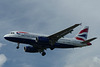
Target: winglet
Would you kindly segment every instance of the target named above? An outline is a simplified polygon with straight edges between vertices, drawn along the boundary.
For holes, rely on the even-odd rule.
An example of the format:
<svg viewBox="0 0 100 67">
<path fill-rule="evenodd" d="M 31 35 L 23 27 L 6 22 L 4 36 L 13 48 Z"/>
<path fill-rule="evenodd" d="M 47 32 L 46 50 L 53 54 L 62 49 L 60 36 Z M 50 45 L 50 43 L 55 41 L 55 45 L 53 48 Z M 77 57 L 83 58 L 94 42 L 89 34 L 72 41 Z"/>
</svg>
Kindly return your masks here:
<svg viewBox="0 0 100 67">
<path fill-rule="evenodd" d="M 80 24 L 74 24 L 78 26 L 81 25 L 82 25 L 82 23 L 78 23 Z"/>
<path fill-rule="evenodd" d="M 82 26 L 82 23 L 79 24 Z"/>
<path fill-rule="evenodd" d="M 80 25 L 82 25 L 82 23 L 77 24 Z"/>
</svg>

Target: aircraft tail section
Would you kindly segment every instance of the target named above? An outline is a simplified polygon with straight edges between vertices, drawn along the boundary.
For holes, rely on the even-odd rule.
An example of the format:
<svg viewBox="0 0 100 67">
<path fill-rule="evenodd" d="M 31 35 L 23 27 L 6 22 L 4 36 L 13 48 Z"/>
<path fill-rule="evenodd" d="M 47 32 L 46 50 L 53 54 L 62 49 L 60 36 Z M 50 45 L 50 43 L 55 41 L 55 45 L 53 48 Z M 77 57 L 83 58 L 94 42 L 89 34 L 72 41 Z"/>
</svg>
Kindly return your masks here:
<svg viewBox="0 0 100 67">
<path fill-rule="evenodd" d="M 84 44 L 88 43 L 96 39 L 97 39 L 97 37 L 93 37 L 95 38 L 92 38 L 82 42 L 80 43 Z"/>
<path fill-rule="evenodd" d="M 82 41 L 86 41 L 87 39 L 88 34 L 89 26 L 85 26 L 78 34 L 79 35 L 76 35 L 75 39 L 78 40 Z"/>
</svg>

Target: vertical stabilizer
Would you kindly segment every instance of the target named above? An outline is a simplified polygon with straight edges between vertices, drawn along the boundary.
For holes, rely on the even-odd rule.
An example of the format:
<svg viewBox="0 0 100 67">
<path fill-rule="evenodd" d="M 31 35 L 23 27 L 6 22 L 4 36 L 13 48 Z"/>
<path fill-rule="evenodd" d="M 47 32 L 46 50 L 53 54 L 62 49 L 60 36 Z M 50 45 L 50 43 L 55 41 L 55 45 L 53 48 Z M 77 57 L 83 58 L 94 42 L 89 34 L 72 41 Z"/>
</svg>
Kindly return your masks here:
<svg viewBox="0 0 100 67">
<path fill-rule="evenodd" d="M 77 34 L 75 38 L 76 40 L 85 41 L 87 38 L 88 34 L 89 26 L 85 26 L 78 34 L 78 36 Z"/>
</svg>

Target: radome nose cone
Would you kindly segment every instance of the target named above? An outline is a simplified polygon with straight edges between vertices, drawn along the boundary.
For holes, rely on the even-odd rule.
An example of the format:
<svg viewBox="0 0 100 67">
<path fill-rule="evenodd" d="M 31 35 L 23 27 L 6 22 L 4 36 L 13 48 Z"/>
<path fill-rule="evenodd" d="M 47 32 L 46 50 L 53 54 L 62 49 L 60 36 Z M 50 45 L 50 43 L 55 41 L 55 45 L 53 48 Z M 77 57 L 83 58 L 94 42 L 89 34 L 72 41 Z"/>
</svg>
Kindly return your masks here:
<svg viewBox="0 0 100 67">
<path fill-rule="evenodd" d="M 3 38 L 6 39 L 6 37 Z"/>
<path fill-rule="evenodd" d="M 4 35 L 4 38 L 6 38 L 6 35 Z"/>
<path fill-rule="evenodd" d="M 4 35 L 4 39 L 9 40 L 7 41 L 12 41 L 12 38 L 8 35 Z"/>
<path fill-rule="evenodd" d="M 8 40 L 8 36 L 6 35 L 4 35 L 4 39 Z"/>
</svg>

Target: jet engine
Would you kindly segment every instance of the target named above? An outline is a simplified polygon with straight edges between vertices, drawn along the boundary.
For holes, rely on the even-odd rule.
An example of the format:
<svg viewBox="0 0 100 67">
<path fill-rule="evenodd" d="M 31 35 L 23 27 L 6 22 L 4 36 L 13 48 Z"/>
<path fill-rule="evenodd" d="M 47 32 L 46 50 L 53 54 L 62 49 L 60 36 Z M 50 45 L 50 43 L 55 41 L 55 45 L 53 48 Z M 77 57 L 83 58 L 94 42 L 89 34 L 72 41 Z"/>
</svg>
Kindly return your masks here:
<svg viewBox="0 0 100 67">
<path fill-rule="evenodd" d="M 38 49 L 35 48 L 31 46 L 26 46 L 25 48 L 24 46 L 24 51 L 27 52 L 31 53 L 35 53 L 39 52 Z"/>
</svg>

